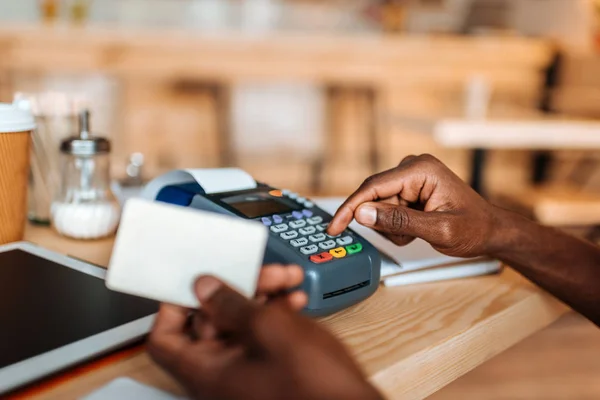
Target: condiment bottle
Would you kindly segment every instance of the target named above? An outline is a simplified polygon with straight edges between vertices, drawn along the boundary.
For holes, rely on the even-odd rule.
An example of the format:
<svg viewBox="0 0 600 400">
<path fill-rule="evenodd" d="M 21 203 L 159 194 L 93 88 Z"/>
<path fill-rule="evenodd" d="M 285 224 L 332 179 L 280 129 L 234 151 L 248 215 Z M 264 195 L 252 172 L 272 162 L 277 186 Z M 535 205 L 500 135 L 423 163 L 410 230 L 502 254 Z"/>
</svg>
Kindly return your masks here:
<svg viewBox="0 0 600 400">
<path fill-rule="evenodd" d="M 110 167 L 109 163 L 110 143 L 106 138 L 92 135 L 89 129 L 89 111 L 83 111 L 79 116 L 79 136 L 67 138 L 60 145 L 62 162 L 60 187 L 51 208 L 52 223 L 55 229 L 62 235 L 78 239 L 95 239 L 111 235 L 115 232 L 120 218 L 120 207 L 110 188 Z"/>
</svg>

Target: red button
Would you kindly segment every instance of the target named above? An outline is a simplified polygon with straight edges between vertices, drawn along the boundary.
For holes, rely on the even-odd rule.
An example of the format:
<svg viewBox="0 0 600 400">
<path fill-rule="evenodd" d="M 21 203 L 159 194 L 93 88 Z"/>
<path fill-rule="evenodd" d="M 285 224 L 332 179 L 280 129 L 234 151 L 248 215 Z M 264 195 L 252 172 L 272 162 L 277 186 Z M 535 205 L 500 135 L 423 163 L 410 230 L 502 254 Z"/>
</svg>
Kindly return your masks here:
<svg viewBox="0 0 600 400">
<path fill-rule="evenodd" d="M 332 260 L 333 256 L 327 252 L 323 252 L 323 253 L 311 256 L 310 259 L 313 263 L 319 264 L 327 262 Z"/>
</svg>

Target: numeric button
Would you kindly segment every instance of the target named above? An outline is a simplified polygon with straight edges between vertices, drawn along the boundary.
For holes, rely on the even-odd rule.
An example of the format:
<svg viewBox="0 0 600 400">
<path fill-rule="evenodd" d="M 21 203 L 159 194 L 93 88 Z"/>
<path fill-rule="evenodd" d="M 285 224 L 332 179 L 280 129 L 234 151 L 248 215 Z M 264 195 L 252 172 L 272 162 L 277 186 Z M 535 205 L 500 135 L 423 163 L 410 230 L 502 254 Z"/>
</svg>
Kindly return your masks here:
<svg viewBox="0 0 600 400">
<path fill-rule="evenodd" d="M 320 233 L 313 235 L 309 236 L 309 240 L 314 243 L 320 242 L 326 239 L 326 238 L 325 234 L 321 233 Z"/>
<path fill-rule="evenodd" d="M 303 228 L 299 229 L 300 234 L 305 235 L 311 235 L 315 233 L 316 231 L 315 227 L 310 226 Z"/>
<path fill-rule="evenodd" d="M 320 224 L 323 222 L 323 218 L 320 216 L 316 216 L 312 217 L 307 219 L 309 220 L 307 220 L 310 225 L 315 225 Z"/>
<path fill-rule="evenodd" d="M 270 230 L 275 233 L 280 233 L 284 232 L 288 230 L 288 225 L 286 224 L 279 224 L 277 225 L 271 226 Z"/>
<path fill-rule="evenodd" d="M 324 250 L 329 250 L 334 248 L 335 246 L 336 248 L 336 242 L 332 240 L 330 240 L 323 242 L 319 243 L 319 247 Z"/>
<path fill-rule="evenodd" d="M 290 243 L 291 245 L 295 247 L 299 247 L 304 246 L 308 244 L 308 239 L 304 237 L 302 237 L 300 238 L 291 240 Z"/>
<path fill-rule="evenodd" d="M 298 237 L 298 232 L 296 231 L 288 231 L 280 234 L 280 237 L 285 240 L 287 240 L 294 239 Z"/>
<path fill-rule="evenodd" d="M 350 236 L 346 236 L 336 239 L 337 243 L 341 246 L 345 246 L 350 244 L 353 242 L 353 238 Z"/>
<path fill-rule="evenodd" d="M 292 221 L 289 223 L 290 227 L 294 229 L 301 228 L 307 225 L 305 220 L 295 220 L 297 221 Z"/>
<path fill-rule="evenodd" d="M 323 223 L 318 225 L 317 224 L 316 229 L 320 232 L 325 232 L 329 224 L 327 223 Z"/>
<path fill-rule="evenodd" d="M 312 245 L 305 246 L 300 249 L 300 250 L 303 254 L 308 255 L 316 253 L 318 250 L 319 249 L 317 245 L 311 244 Z"/>
</svg>

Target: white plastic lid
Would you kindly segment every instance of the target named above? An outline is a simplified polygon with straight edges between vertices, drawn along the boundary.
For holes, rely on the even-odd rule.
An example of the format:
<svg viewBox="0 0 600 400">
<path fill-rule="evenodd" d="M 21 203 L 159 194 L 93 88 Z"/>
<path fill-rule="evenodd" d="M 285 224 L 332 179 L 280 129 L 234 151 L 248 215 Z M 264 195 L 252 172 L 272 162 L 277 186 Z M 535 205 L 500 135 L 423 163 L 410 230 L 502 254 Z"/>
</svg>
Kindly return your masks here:
<svg viewBox="0 0 600 400">
<path fill-rule="evenodd" d="M 36 126 L 34 118 L 30 111 L 24 110 L 12 104 L 6 104 L 0 103 L 0 133 L 17 132 L 21 132 L 33 130 Z"/>
</svg>

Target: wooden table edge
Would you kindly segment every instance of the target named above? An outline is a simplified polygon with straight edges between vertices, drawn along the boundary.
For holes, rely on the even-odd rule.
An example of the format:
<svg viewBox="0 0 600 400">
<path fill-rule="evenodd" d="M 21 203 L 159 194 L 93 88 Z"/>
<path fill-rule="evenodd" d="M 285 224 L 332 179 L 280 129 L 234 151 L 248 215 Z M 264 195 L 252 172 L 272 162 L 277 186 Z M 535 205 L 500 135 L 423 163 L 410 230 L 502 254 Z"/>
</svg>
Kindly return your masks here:
<svg viewBox="0 0 600 400">
<path fill-rule="evenodd" d="M 554 322 L 570 310 L 566 305 L 540 289 L 536 292 L 489 318 L 482 320 L 455 336 L 434 344 L 401 360 L 387 368 L 372 375 L 369 380 L 388 398 L 424 399 L 485 362 Z M 431 384 L 430 380 L 436 380 L 435 386 Z M 517 330 L 515 324 L 520 324 Z"/>
</svg>

